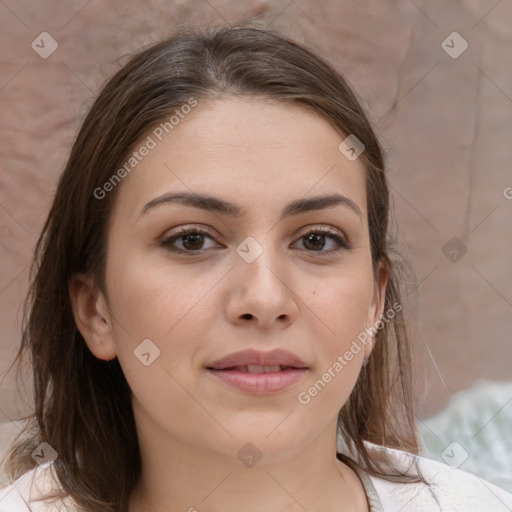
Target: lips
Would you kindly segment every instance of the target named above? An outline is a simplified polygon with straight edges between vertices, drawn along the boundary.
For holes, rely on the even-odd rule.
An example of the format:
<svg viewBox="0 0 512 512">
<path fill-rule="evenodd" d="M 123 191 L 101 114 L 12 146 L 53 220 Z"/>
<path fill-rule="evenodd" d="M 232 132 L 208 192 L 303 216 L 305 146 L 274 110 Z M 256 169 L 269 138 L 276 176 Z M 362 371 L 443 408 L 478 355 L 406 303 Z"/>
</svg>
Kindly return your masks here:
<svg viewBox="0 0 512 512">
<path fill-rule="evenodd" d="M 262 352 L 254 350 L 248 350 L 232 354 L 209 364 L 206 368 L 214 378 L 232 389 L 234 388 L 244 393 L 258 396 L 277 394 L 295 385 L 301 380 L 308 369 L 307 365 L 296 355 L 280 349 L 267 352 Z"/>
<path fill-rule="evenodd" d="M 208 364 L 207 368 L 213 370 L 234 370 L 247 373 L 273 373 L 290 369 L 304 369 L 308 367 L 299 357 L 292 353 L 281 349 L 276 349 L 269 352 L 263 352 L 251 349 L 234 353 Z"/>
</svg>

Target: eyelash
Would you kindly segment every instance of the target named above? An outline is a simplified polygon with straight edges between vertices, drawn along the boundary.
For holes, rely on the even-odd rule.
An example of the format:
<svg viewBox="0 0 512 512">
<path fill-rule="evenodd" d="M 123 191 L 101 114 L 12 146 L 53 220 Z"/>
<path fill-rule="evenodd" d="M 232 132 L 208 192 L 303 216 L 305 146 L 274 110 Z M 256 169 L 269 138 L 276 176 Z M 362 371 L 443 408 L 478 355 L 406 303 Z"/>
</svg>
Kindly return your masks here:
<svg viewBox="0 0 512 512">
<path fill-rule="evenodd" d="M 184 254 L 199 254 L 204 250 L 195 250 L 197 251 L 179 249 L 171 246 L 174 242 L 187 235 L 192 234 L 205 235 L 212 239 L 214 239 L 210 233 L 205 229 L 199 226 L 195 227 L 184 227 L 180 228 L 179 232 L 166 237 L 161 241 L 161 245 L 173 252 Z M 335 231 L 329 228 L 324 227 L 322 228 L 314 228 L 301 235 L 298 240 L 300 240 L 312 234 L 329 235 L 340 247 L 326 251 L 321 250 L 317 251 L 304 249 L 306 252 L 315 253 L 322 255 L 331 255 L 351 248 L 350 244 Z"/>
</svg>

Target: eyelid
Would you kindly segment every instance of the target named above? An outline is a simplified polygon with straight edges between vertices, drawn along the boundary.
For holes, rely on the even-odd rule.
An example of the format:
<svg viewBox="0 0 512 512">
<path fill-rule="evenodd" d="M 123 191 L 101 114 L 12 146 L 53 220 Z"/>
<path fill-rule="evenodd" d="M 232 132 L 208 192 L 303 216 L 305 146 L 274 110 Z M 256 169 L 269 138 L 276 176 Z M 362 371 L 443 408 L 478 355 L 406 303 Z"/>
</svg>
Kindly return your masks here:
<svg viewBox="0 0 512 512">
<path fill-rule="evenodd" d="M 311 232 L 320 232 L 334 235 L 339 236 L 343 238 L 348 242 L 347 236 L 339 229 L 331 226 L 318 224 L 309 224 L 303 228 L 298 236 L 299 238 Z"/>
<path fill-rule="evenodd" d="M 197 224 L 190 224 L 188 225 L 183 225 L 168 231 L 163 235 L 159 238 L 163 241 L 173 238 L 178 237 L 189 232 L 196 232 L 210 236 L 211 238 L 215 238 L 211 231 L 211 228 L 203 225 Z"/>
<path fill-rule="evenodd" d="M 189 225 L 185 225 L 169 231 L 160 237 L 159 241 L 160 245 L 167 246 L 171 246 L 171 240 L 176 239 L 176 240 L 185 235 L 191 232 L 199 234 L 208 236 L 213 240 L 217 242 L 215 236 L 211 233 L 210 229 L 202 225 L 194 224 Z M 201 251 L 184 251 L 180 249 L 174 248 L 175 252 L 179 252 L 192 254 L 194 252 L 198 253 Z"/>
<path fill-rule="evenodd" d="M 331 226 L 321 226 L 312 224 L 305 227 L 297 237 L 297 241 L 301 240 L 305 236 L 311 233 L 319 233 L 323 235 L 328 235 L 332 238 L 335 239 L 340 246 L 336 249 L 325 251 L 306 251 L 307 253 L 312 254 L 328 255 L 333 254 L 340 253 L 341 251 L 351 249 L 352 246 L 348 238 L 343 231 L 340 230 Z"/>
</svg>

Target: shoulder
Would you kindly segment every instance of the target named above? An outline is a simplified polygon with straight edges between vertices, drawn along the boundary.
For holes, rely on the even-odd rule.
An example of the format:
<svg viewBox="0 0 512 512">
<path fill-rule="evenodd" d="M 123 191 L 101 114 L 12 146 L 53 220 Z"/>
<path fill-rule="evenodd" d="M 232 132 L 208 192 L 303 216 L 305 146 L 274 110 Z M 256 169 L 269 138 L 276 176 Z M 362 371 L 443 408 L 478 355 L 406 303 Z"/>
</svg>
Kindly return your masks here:
<svg viewBox="0 0 512 512">
<path fill-rule="evenodd" d="M 369 475 L 382 506 L 383 512 L 422 512 L 426 510 L 444 512 L 512 512 L 512 495 L 492 484 L 472 474 L 451 467 L 445 464 L 398 450 L 379 447 L 375 445 L 367 444 L 370 450 L 385 451 L 388 459 L 394 466 L 408 472 L 419 470 L 429 485 L 422 483 L 395 483 Z"/>
<path fill-rule="evenodd" d="M 61 489 L 52 466 L 45 467 L 41 466 L 37 466 L 24 474 L 11 484 L 0 490 L 0 512 L 75 512 L 77 509 L 69 498 L 61 499 L 54 499 L 48 498 L 51 494 L 57 492 Z"/>
</svg>

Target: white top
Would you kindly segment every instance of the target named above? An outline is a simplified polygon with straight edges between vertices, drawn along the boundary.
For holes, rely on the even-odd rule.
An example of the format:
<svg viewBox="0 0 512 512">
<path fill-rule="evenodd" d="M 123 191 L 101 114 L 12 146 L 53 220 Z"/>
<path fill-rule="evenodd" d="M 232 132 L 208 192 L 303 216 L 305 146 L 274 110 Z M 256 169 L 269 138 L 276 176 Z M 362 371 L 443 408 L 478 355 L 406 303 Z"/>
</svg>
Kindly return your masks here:
<svg viewBox="0 0 512 512">
<path fill-rule="evenodd" d="M 430 487 L 422 483 L 393 483 L 370 475 L 354 466 L 365 488 L 371 512 L 512 512 L 512 495 L 490 483 L 476 476 L 451 467 L 442 463 L 397 450 L 379 447 L 366 442 L 369 450 L 385 450 L 392 463 L 406 471 L 415 460 Z M 78 509 L 70 498 L 58 502 L 32 501 L 44 493 L 59 488 L 52 465 L 46 467 L 38 466 L 23 475 L 12 484 L 0 491 L 0 512 L 74 512 Z"/>
</svg>

